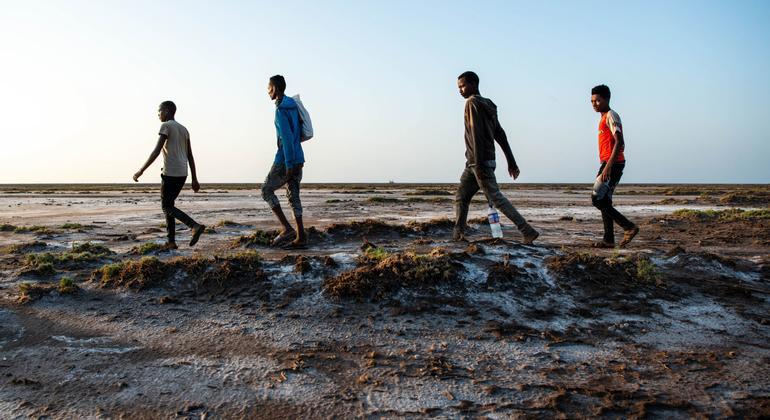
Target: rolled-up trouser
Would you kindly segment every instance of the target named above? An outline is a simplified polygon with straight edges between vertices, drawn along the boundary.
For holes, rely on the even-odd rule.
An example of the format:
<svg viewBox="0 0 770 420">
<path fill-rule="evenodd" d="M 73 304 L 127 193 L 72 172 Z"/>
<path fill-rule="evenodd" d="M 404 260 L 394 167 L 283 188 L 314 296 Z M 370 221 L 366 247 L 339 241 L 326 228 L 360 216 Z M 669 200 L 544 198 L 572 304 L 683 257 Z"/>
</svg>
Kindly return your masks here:
<svg viewBox="0 0 770 420">
<path fill-rule="evenodd" d="M 295 217 L 302 217 L 302 207 L 300 199 L 300 184 L 302 177 L 302 167 L 298 168 L 292 177 L 288 177 L 286 173 L 286 168 L 284 164 L 274 163 L 263 184 L 262 189 L 262 198 L 267 202 L 271 209 L 278 207 L 280 203 L 275 191 L 286 184 L 286 195 L 293 211 Z"/>
<path fill-rule="evenodd" d="M 610 173 L 610 177 L 608 181 L 608 187 L 602 194 L 592 193 L 592 204 L 601 211 L 604 229 L 604 234 L 603 241 L 610 243 L 614 243 L 614 223 L 618 223 L 624 230 L 632 229 L 635 225 L 631 222 L 613 207 L 612 196 L 617 185 L 623 173 L 625 162 L 618 162 L 613 165 Z M 601 174 L 607 162 L 602 162 L 601 166 L 596 177 Z"/>
<path fill-rule="evenodd" d="M 467 224 L 467 219 L 470 203 L 474 195 L 481 189 L 489 202 L 491 203 L 515 224 L 520 231 L 525 231 L 529 225 L 507 198 L 502 193 L 497 183 L 494 171 L 494 167 L 485 165 L 479 168 L 472 166 L 467 166 L 464 171 L 460 179 L 460 183 L 455 196 L 456 228 L 464 229 Z"/>
<path fill-rule="evenodd" d="M 162 180 L 161 185 L 161 195 L 162 209 L 164 213 L 166 221 L 167 234 L 168 242 L 175 243 L 175 220 L 179 220 L 191 229 L 198 224 L 193 219 L 182 211 L 175 207 L 175 200 L 185 185 L 186 177 L 182 177 L 161 175 Z"/>
</svg>

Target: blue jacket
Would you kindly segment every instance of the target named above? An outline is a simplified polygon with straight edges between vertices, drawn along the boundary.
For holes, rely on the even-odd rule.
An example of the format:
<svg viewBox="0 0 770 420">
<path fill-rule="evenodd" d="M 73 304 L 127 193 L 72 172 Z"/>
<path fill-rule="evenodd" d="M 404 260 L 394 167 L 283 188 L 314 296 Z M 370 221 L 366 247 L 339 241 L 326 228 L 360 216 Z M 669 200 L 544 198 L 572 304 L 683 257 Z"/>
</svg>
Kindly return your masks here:
<svg viewBox="0 0 770 420">
<path fill-rule="evenodd" d="M 284 96 L 276 109 L 275 120 L 278 148 L 274 161 L 275 164 L 283 163 L 288 168 L 305 162 L 300 139 L 301 131 L 298 108 L 296 102 L 290 97 Z"/>
</svg>

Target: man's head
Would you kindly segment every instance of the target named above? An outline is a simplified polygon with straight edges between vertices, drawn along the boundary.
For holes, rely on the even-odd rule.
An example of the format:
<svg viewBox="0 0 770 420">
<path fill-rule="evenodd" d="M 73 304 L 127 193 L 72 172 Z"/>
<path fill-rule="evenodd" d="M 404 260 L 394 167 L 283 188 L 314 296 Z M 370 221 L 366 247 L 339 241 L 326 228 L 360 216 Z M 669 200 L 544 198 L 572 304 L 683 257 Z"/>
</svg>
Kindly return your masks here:
<svg viewBox="0 0 770 420">
<path fill-rule="evenodd" d="M 176 105 L 171 101 L 163 101 L 159 106 L 158 111 L 158 115 L 159 119 L 163 122 L 173 120 L 175 116 L 176 109 Z"/>
<path fill-rule="evenodd" d="M 479 93 L 479 78 L 477 74 L 471 71 L 467 71 L 458 76 L 458 86 L 460 93 L 463 98 L 468 98 L 473 95 Z"/>
<path fill-rule="evenodd" d="M 593 109 L 597 112 L 606 112 L 610 109 L 609 105 L 611 94 L 610 90 L 608 86 L 602 84 L 594 87 L 591 91 L 591 102 Z"/>
<path fill-rule="evenodd" d="M 268 94 L 271 99 L 275 100 L 283 96 L 286 88 L 286 82 L 283 76 L 279 75 L 275 75 L 270 77 L 268 87 Z"/>
</svg>

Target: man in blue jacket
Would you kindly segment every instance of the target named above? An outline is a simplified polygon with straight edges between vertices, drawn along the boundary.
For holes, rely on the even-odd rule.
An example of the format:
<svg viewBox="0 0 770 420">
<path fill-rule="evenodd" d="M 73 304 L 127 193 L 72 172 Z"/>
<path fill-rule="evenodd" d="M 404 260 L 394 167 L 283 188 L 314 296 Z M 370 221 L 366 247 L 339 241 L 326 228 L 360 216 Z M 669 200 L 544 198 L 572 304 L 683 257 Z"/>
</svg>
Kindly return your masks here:
<svg viewBox="0 0 770 420">
<path fill-rule="evenodd" d="M 300 182 L 302 178 L 302 172 L 305 161 L 300 139 L 301 131 L 300 119 L 297 104 L 291 97 L 285 96 L 286 83 L 284 77 L 279 74 L 269 78 L 268 93 L 270 97 L 276 103 L 275 123 L 277 134 L 277 145 L 278 149 L 271 169 L 262 186 L 262 197 L 269 205 L 283 227 L 282 231 L 273 241 L 273 246 L 283 246 L 288 249 L 300 249 L 306 247 L 307 239 L 303 223 L 300 196 Z M 297 231 L 292 227 L 281 208 L 278 198 L 274 192 L 283 185 L 287 185 L 287 197 L 292 208 L 297 226 Z"/>
</svg>

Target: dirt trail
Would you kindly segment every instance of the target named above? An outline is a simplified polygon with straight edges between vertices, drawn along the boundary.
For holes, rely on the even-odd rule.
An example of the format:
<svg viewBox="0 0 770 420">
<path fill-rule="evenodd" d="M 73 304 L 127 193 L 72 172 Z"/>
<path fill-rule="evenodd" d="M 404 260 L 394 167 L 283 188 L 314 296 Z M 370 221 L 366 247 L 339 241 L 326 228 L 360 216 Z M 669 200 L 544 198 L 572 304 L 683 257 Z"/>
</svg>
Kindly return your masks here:
<svg viewBox="0 0 770 420">
<path fill-rule="evenodd" d="M 550 417 L 603 416 L 618 417 L 769 416 L 770 408 L 770 218 L 748 212 L 678 212 L 656 203 L 671 197 L 695 202 L 675 208 L 723 210 L 731 205 L 690 190 L 673 190 L 691 195 L 669 195 L 660 187 L 638 187 L 617 200 L 642 231 L 631 247 L 621 250 L 594 250 L 586 245 L 601 231 L 599 216 L 573 186 L 509 191 L 508 195 L 525 202 L 521 212 L 544 233 L 536 246 L 521 246 L 516 232 L 505 225 L 506 240 L 489 240 L 479 204 L 468 243 L 451 243 L 450 205 L 432 198 L 444 196 L 442 186 L 348 188 L 336 185 L 334 190 L 309 190 L 306 201 L 312 225 L 310 250 L 290 253 L 265 247 L 275 225 L 248 191 L 231 191 L 180 204 L 213 227 L 197 248 L 163 252 L 140 246 L 163 239 L 155 195 L 131 194 L 136 211 L 104 213 L 106 224 L 91 219 L 111 198 L 94 193 L 52 197 L 46 194 L 0 195 L 0 203 L 21 209 L 0 214 L 0 222 L 28 228 L 0 233 L 0 412 L 4 416 L 177 418 L 229 417 L 298 418 L 353 417 Z M 753 197 L 748 209 L 766 208 L 762 193 L 729 196 L 731 200 Z M 33 210 L 47 202 L 64 209 L 42 219 Z M 106 247 L 72 248 L 88 240 Z M 75 291 L 60 286 L 63 277 L 71 279 Z M 710 195 L 723 198 L 728 192 L 713 190 Z M 396 201 L 368 200 L 383 195 Z M 554 214 L 551 205 L 569 210 Z"/>
</svg>

